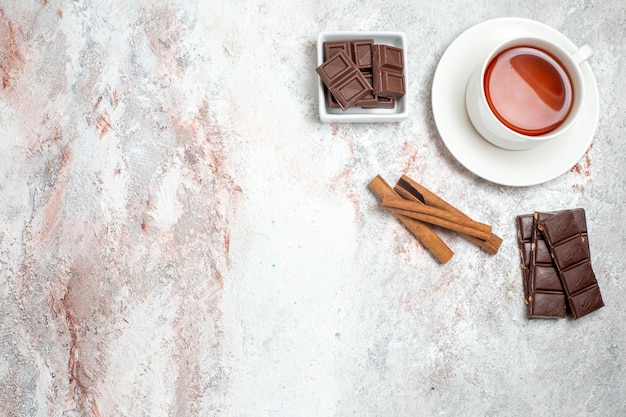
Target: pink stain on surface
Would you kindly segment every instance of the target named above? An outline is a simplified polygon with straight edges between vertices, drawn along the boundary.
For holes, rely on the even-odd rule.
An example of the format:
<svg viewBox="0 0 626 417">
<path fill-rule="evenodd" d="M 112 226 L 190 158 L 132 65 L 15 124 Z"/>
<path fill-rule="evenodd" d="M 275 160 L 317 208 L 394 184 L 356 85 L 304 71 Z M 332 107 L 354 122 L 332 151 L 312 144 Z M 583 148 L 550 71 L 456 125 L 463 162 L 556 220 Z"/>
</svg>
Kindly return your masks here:
<svg viewBox="0 0 626 417">
<path fill-rule="evenodd" d="M 570 169 L 570 173 L 571 172 L 589 177 L 591 174 L 591 163 L 590 152 L 593 146 L 593 143 L 589 148 L 584 154 L 583 161 L 578 163 Z"/>
<path fill-rule="evenodd" d="M 419 156 L 419 154 L 412 142 L 405 142 L 402 147 L 402 154 L 401 158 L 405 161 L 402 168 L 402 172 L 407 172 L 411 171 L 416 164 Z"/>
<path fill-rule="evenodd" d="M 16 79 L 24 68 L 25 64 L 25 59 L 19 47 L 17 36 L 19 32 L 14 23 L 7 19 L 2 9 L 0 9 L 0 71 L 2 78 L 2 88 L 6 90 L 14 87 Z"/>
<path fill-rule="evenodd" d="M 399 298 L 400 303 L 402 306 L 404 311 L 407 312 L 412 312 L 413 310 L 412 304 L 410 300 L 411 299 L 407 299 L 403 296 L 400 296 L 400 300 Z"/>
<path fill-rule="evenodd" d="M 91 380 L 87 375 L 81 360 L 81 340 L 80 336 L 81 330 L 81 324 L 75 311 L 73 296 L 73 290 L 70 283 L 67 287 L 66 293 L 57 307 L 59 311 L 65 318 L 67 324 L 70 340 L 68 359 L 68 370 L 70 390 L 73 394 L 74 398 L 81 406 L 85 411 L 90 412 L 93 417 L 100 417 L 100 414 L 97 403 L 94 397 Z"/>
<path fill-rule="evenodd" d="M 230 264 L 230 231 L 225 229 L 224 234 L 224 247 L 227 263 L 229 266 Z"/>
<path fill-rule="evenodd" d="M 177 349 L 185 353 L 175 357 L 180 376 L 176 381 L 175 387 L 177 400 L 175 415 L 189 415 L 208 397 L 213 397 L 228 384 L 221 366 L 221 311 L 219 306 L 224 285 L 231 267 L 231 253 L 233 222 L 236 217 L 237 204 L 241 198 L 243 191 L 233 175 L 229 160 L 230 132 L 215 119 L 208 101 L 203 101 L 191 119 L 182 116 L 178 108 L 174 107 L 169 111 L 170 123 L 177 146 L 180 150 L 178 156 L 182 164 L 189 173 L 195 187 L 189 190 L 190 197 L 184 201 L 185 211 L 191 213 L 199 209 L 198 215 L 180 218 L 179 224 L 190 227 L 197 231 L 192 238 L 199 240 L 197 245 L 191 245 L 202 253 L 196 256 L 207 260 L 205 267 L 197 272 L 197 279 L 193 285 L 202 290 L 194 289 L 202 300 L 200 313 L 204 316 L 204 328 L 207 322 L 215 332 L 208 346 L 195 317 L 198 311 L 190 315 L 184 304 L 180 306 L 175 323 Z M 200 370 L 199 358 L 214 365 L 211 385 L 194 383 L 205 377 Z M 176 293 L 183 299 L 188 297 L 189 287 L 181 286 Z M 203 203 L 199 206 L 194 205 L 196 198 Z"/>
<path fill-rule="evenodd" d="M 109 112 L 105 111 L 98 117 L 96 124 L 96 129 L 99 133 L 99 139 L 101 139 L 112 130 L 112 126 L 110 120 Z"/>
<path fill-rule="evenodd" d="M 59 171 L 58 175 L 59 179 L 55 185 L 51 194 L 41 212 L 41 219 L 38 232 L 38 238 L 35 246 L 39 250 L 46 240 L 58 229 L 59 217 L 63 203 L 65 192 L 69 179 L 69 171 L 71 163 L 73 159 L 73 154 L 68 145 L 61 150 L 61 159 L 58 166 L 48 166 L 46 170 L 53 171 Z"/>
<path fill-rule="evenodd" d="M 110 95 L 109 93 L 108 101 L 105 101 L 105 97 L 101 95 L 98 96 L 93 106 L 91 114 L 87 114 L 86 117 L 87 123 L 90 125 L 94 124 L 93 120 L 95 119 L 95 128 L 100 140 L 114 129 L 111 121 L 111 117 L 109 110 L 114 111 L 119 102 L 115 89 Z"/>
</svg>

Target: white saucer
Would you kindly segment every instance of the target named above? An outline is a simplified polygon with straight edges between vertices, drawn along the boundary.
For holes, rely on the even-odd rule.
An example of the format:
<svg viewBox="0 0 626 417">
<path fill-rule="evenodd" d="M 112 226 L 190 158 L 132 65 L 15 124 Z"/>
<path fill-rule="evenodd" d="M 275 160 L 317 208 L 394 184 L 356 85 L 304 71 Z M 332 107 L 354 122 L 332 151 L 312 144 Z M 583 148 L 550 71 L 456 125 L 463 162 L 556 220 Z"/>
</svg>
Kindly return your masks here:
<svg viewBox="0 0 626 417">
<path fill-rule="evenodd" d="M 491 182 L 511 186 L 530 186 L 548 181 L 568 171 L 582 158 L 592 142 L 597 127 L 599 115 L 599 96 L 597 86 L 589 63 L 585 62 L 581 67 L 584 78 L 587 98 L 580 118 L 569 131 L 551 141 L 529 150 L 516 151 L 506 150 L 493 145 L 477 133 L 467 114 L 465 104 L 466 85 L 472 72 L 496 44 L 510 37 L 529 34 L 546 37 L 573 53 L 579 48 L 557 30 L 536 21 L 519 18 L 499 18 L 483 22 L 468 29 L 453 41 L 442 56 L 434 75 L 432 91 L 432 104 L 434 120 L 441 137 L 451 154 L 471 172 Z"/>
</svg>

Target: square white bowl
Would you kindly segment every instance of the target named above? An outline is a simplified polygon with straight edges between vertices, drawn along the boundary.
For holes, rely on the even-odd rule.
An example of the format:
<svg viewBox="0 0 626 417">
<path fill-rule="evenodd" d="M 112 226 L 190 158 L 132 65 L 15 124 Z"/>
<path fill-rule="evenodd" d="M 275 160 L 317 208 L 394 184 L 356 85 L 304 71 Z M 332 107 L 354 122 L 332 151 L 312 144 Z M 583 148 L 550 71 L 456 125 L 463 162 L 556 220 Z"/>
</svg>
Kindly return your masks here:
<svg viewBox="0 0 626 417">
<path fill-rule="evenodd" d="M 318 78 L 318 90 L 319 114 L 321 122 L 350 123 L 393 122 L 402 121 L 408 117 L 409 107 L 408 99 L 409 81 L 407 75 L 407 46 L 406 35 L 402 32 L 376 31 L 325 31 L 319 33 L 317 40 L 317 67 L 324 63 L 324 42 L 329 41 L 358 40 L 372 39 L 374 43 L 388 45 L 402 49 L 404 64 L 403 74 L 405 79 L 406 94 L 397 100 L 393 109 L 365 109 L 354 107 L 344 111 L 339 108 L 328 108 L 325 95 L 323 82 Z"/>
</svg>

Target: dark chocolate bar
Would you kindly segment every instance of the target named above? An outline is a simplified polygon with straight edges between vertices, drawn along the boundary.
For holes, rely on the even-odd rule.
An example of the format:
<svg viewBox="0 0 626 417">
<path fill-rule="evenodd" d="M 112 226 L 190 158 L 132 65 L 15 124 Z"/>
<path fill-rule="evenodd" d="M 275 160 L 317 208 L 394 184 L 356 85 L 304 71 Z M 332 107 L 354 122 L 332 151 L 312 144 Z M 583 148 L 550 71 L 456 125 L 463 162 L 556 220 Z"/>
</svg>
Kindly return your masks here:
<svg viewBox="0 0 626 417">
<path fill-rule="evenodd" d="M 538 212 L 534 214 L 519 215 L 516 219 L 518 232 L 518 245 L 520 254 L 524 295 L 524 300 L 528 307 L 528 318 L 550 318 L 561 317 L 564 307 L 566 314 L 570 312 L 558 273 L 554 265 L 550 251 L 542 235 L 538 229 L 536 217 L 540 221 L 560 212 Z M 587 227 L 584 209 L 578 208 L 571 211 L 589 249 Z M 551 311 L 558 312 L 556 316 L 548 313 Z"/>
<path fill-rule="evenodd" d="M 355 105 L 362 96 L 373 89 L 349 56 L 342 49 L 339 52 L 319 66 L 316 70 L 323 82 L 335 98 L 342 109 L 345 110 Z"/>
<path fill-rule="evenodd" d="M 528 284 L 531 250 L 531 240 L 533 229 L 533 214 L 526 214 L 524 215 L 519 215 L 516 219 L 517 227 L 518 249 L 519 247 L 522 274 L 522 278 L 524 294 L 524 300 L 526 304 L 528 304 L 529 292 Z"/>
<path fill-rule="evenodd" d="M 537 226 L 540 221 L 547 217 L 551 216 L 551 214 L 541 213 L 534 213 L 531 231 L 531 243 L 530 260 L 527 279 L 528 303 L 528 318 L 561 318 L 565 317 L 567 308 L 565 296 L 558 272 L 554 267 L 549 249 L 542 235 Z"/>
<path fill-rule="evenodd" d="M 597 280 L 592 268 L 588 240 L 583 234 L 577 223 L 575 215 L 572 211 L 564 211 L 550 216 L 538 222 L 538 227 L 541 231 L 549 249 L 563 286 L 572 315 L 577 319 L 604 306 Z"/>
<path fill-rule="evenodd" d="M 398 98 L 402 97 L 406 92 L 406 87 L 403 73 L 404 63 L 402 49 L 393 47 L 388 45 L 373 45 L 372 50 L 373 84 L 374 95 L 380 96 Z"/>
</svg>

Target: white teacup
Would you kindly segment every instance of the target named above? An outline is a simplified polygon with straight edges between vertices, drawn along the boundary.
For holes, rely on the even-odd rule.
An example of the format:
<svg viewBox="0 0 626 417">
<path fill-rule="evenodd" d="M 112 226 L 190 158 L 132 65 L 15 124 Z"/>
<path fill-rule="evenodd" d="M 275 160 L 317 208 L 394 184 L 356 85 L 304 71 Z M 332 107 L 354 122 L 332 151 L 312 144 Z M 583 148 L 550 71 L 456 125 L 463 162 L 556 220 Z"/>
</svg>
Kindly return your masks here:
<svg viewBox="0 0 626 417">
<path fill-rule="evenodd" d="M 511 150 L 529 149 L 554 138 L 571 128 L 580 116 L 585 98 L 585 87 L 580 65 L 592 55 L 593 51 L 589 46 L 585 45 L 572 54 L 554 42 L 541 38 L 529 36 L 524 36 L 506 40 L 495 47 L 475 70 L 469 80 L 466 92 L 466 106 L 469 117 L 476 130 L 486 139 L 494 145 Z"/>
</svg>

